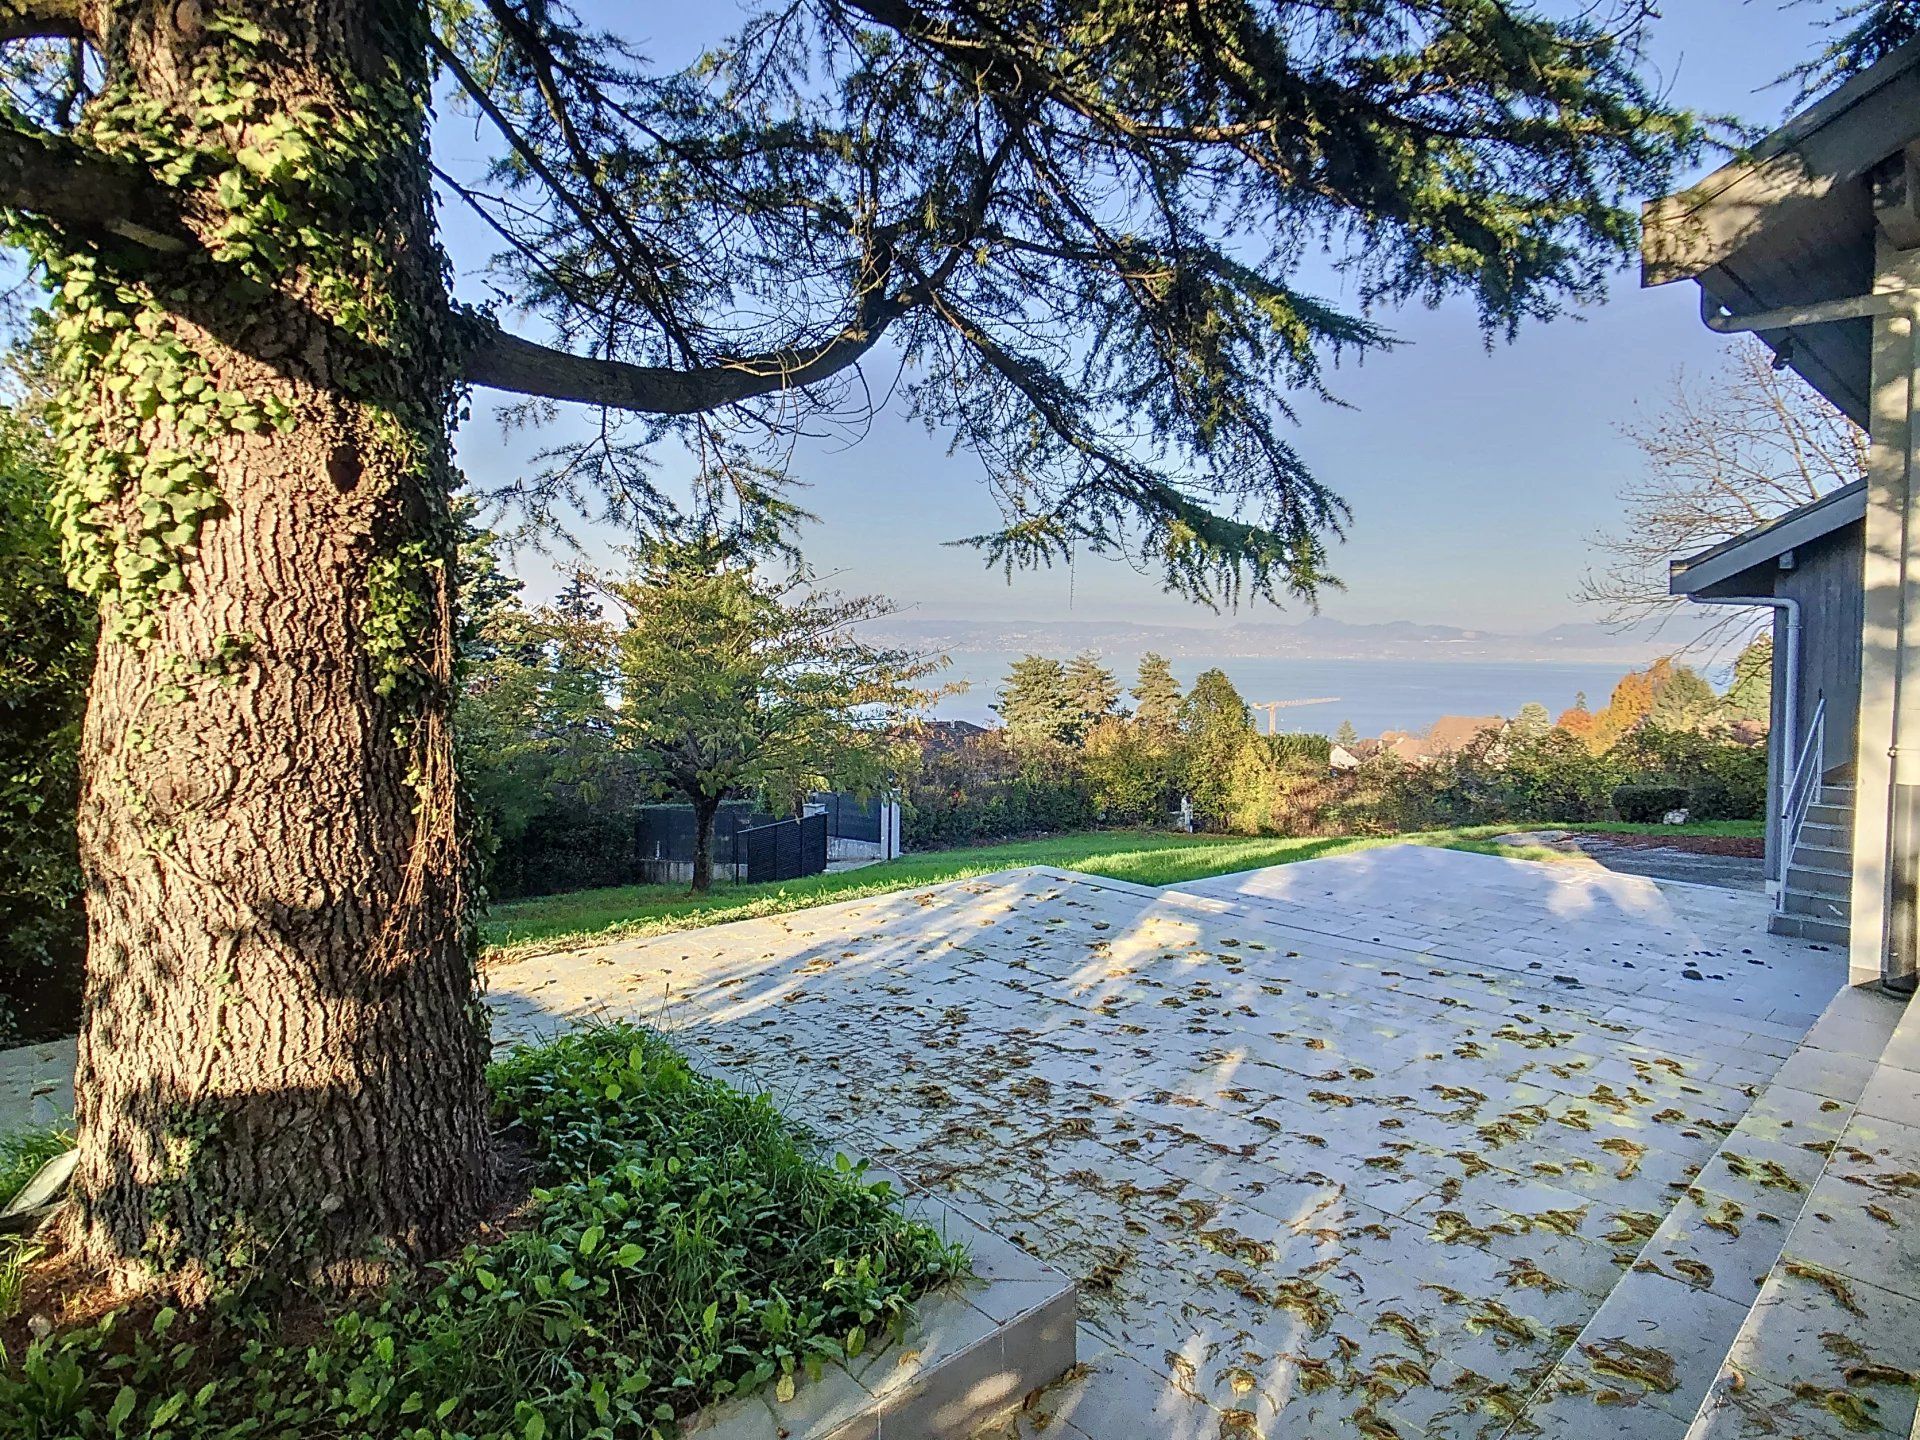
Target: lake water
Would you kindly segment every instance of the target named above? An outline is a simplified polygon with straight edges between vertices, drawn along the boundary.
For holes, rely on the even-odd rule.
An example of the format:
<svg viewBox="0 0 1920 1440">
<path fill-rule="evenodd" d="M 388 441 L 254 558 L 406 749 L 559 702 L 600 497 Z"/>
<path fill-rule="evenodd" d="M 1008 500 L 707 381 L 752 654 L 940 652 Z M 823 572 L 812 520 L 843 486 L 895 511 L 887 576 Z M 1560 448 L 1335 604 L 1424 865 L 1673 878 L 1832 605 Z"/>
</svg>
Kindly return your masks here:
<svg viewBox="0 0 1920 1440">
<path fill-rule="evenodd" d="M 1204 669 L 1221 668 L 1248 702 L 1305 701 L 1277 712 L 1281 730 L 1331 734 L 1347 719 L 1363 737 L 1391 729 L 1420 731 L 1444 714 L 1513 716 L 1528 701 L 1538 701 L 1556 716 L 1584 692 L 1594 710 L 1605 705 L 1615 683 L 1633 665 L 1626 661 L 1591 663 L 1254 658 L 1197 656 L 1172 658 L 1172 670 L 1185 687 Z M 958 653 L 940 680 L 969 682 L 970 688 L 935 707 L 937 717 L 995 723 L 991 707 L 1016 654 Z M 1133 685 L 1137 655 L 1102 656 L 1125 688 Z M 1266 729 L 1266 712 L 1255 712 L 1257 726 Z"/>
</svg>

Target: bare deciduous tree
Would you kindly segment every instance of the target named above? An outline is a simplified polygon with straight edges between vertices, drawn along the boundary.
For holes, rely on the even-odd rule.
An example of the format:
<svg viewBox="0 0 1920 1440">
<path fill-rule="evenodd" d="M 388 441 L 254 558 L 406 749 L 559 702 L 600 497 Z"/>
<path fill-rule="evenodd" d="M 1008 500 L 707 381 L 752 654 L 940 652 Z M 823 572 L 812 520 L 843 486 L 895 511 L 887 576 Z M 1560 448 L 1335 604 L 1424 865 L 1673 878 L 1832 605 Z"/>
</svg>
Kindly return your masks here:
<svg viewBox="0 0 1920 1440">
<path fill-rule="evenodd" d="M 1667 621 L 1684 602 L 1668 593 L 1667 567 L 1670 560 L 1699 552 L 1861 477 L 1865 458 L 1864 434 L 1791 372 L 1774 368 L 1769 351 L 1750 341 L 1734 353 L 1721 370 L 1704 379 L 1680 372 L 1660 408 L 1620 427 L 1645 458 L 1644 469 L 1620 492 L 1625 515 L 1622 525 L 1591 537 L 1604 559 L 1583 577 L 1575 598 L 1602 608 L 1609 621 L 1623 628 Z M 1709 633 L 1724 639 L 1727 626 L 1750 629 L 1740 612 L 1729 612 L 1729 618 Z"/>
</svg>

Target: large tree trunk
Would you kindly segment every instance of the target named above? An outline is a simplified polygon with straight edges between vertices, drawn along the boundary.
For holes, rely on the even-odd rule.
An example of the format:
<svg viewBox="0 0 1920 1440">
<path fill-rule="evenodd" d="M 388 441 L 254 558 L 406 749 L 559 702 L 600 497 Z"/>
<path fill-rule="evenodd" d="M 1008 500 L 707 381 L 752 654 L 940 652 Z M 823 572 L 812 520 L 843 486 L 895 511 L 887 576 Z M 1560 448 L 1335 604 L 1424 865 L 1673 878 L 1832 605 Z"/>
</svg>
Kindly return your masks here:
<svg viewBox="0 0 1920 1440">
<path fill-rule="evenodd" d="M 77 354 L 62 376 L 72 486 L 96 485 L 79 512 L 76 569 L 93 566 L 106 620 L 85 730 L 80 825 L 91 931 L 78 1082 L 80 1152 L 71 1241 L 127 1288 L 165 1287 L 190 1300 L 259 1269 L 352 1285 L 456 1241 L 487 1201 L 491 1182 L 483 1012 L 476 995 L 467 855 L 451 762 L 451 528 L 446 422 L 456 388 L 441 259 L 432 237 L 423 140 L 423 7 L 396 0 L 245 0 L 216 7 L 159 0 L 100 0 L 90 17 L 110 78 L 92 123 L 129 97 L 157 105 L 151 128 L 203 152 L 182 188 L 199 197 L 205 234 L 240 216 L 278 248 L 146 270 L 129 257 L 97 255 L 134 327 L 81 314 L 96 350 L 132 333 L 182 349 L 181 373 L 265 407 L 231 424 L 193 411 L 192 394 L 151 407 L 101 388 L 127 353 Z M 140 574 L 142 470 L 99 482 L 104 453 L 186 455 L 181 485 L 217 497 L 218 506 L 159 539 L 162 584 Z M 209 105 L 237 80 L 260 85 L 262 99 L 228 119 Z M 294 115 L 296 144 L 270 130 L 272 115 Z M 225 167 L 242 181 L 240 199 L 216 183 Z M 125 144 L 101 125 L 93 142 L 113 150 Z"/>
<path fill-rule="evenodd" d="M 696 829 L 691 888 L 695 896 L 710 893 L 713 874 L 713 844 L 718 801 L 699 798 L 694 803 Z"/>
</svg>

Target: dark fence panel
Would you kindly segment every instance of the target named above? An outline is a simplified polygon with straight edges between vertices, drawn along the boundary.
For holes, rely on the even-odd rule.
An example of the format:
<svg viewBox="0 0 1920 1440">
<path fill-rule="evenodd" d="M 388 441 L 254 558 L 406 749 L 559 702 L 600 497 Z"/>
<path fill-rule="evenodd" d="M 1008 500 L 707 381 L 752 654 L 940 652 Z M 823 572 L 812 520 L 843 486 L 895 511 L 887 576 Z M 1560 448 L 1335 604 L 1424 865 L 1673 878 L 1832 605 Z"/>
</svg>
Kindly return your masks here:
<svg viewBox="0 0 1920 1440">
<path fill-rule="evenodd" d="M 690 805 L 661 804 L 642 807 L 637 815 L 634 834 L 635 854 L 639 860 L 687 863 L 692 860 L 695 842 L 694 812 Z M 734 834 L 746 828 L 769 823 L 773 818 L 744 802 L 723 802 L 715 821 L 714 854 L 716 860 L 723 861 L 732 854 Z"/>
<path fill-rule="evenodd" d="M 850 795 L 834 792 L 822 792 L 811 797 L 813 803 L 823 806 L 830 837 L 879 844 L 882 840 L 882 800 L 877 794 L 863 803 Z"/>
<path fill-rule="evenodd" d="M 783 881 L 823 872 L 827 862 L 827 823 L 825 815 L 814 815 L 797 820 L 788 820 L 740 829 L 736 834 L 737 855 L 745 868 L 745 879 L 750 882 Z"/>
<path fill-rule="evenodd" d="M 828 863 L 829 841 L 828 817 L 824 814 L 815 814 L 798 819 L 800 875 L 824 873 Z"/>
</svg>

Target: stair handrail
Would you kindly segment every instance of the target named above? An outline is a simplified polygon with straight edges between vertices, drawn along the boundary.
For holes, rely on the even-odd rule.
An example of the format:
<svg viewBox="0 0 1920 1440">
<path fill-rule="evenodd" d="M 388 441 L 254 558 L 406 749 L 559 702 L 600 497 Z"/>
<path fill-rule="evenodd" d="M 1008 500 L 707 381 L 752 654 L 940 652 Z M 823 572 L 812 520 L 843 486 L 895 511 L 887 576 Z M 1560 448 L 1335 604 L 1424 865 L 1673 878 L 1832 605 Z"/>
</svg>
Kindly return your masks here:
<svg viewBox="0 0 1920 1440">
<path fill-rule="evenodd" d="M 1824 754 L 1824 719 L 1826 703 L 1823 691 L 1818 698 L 1813 716 L 1782 795 L 1780 813 L 1780 883 L 1776 895 L 1776 908 L 1785 910 L 1787 872 L 1809 807 L 1819 788 L 1820 762 Z"/>
</svg>

